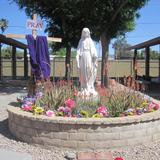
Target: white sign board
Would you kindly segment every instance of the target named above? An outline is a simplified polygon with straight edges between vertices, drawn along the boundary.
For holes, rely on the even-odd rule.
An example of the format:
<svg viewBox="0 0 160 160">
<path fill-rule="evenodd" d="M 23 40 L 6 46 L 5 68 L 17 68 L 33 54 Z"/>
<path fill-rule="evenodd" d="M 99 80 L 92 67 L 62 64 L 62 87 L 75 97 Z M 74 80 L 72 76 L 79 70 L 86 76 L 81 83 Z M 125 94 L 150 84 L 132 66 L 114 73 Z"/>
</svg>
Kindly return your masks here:
<svg viewBox="0 0 160 160">
<path fill-rule="evenodd" d="M 43 22 L 41 21 L 27 20 L 26 25 L 27 30 L 28 29 L 32 29 L 41 30 L 43 29 Z"/>
</svg>

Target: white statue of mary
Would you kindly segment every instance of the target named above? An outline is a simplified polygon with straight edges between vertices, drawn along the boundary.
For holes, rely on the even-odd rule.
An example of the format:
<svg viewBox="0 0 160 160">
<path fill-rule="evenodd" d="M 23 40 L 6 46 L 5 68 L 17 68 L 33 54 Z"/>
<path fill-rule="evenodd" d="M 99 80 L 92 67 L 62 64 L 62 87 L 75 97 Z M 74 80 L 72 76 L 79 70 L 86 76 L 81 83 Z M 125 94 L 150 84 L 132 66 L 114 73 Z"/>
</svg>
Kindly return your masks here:
<svg viewBox="0 0 160 160">
<path fill-rule="evenodd" d="M 96 49 L 94 45 L 93 41 L 90 36 L 90 32 L 88 28 L 83 28 L 80 41 L 79 42 L 77 49 L 77 54 L 76 58 L 77 62 L 77 66 L 79 70 L 79 75 L 81 90 L 81 94 L 84 95 L 97 95 L 97 91 L 96 93 L 94 86 L 94 83 L 96 79 L 98 63 L 98 58 Z"/>
</svg>

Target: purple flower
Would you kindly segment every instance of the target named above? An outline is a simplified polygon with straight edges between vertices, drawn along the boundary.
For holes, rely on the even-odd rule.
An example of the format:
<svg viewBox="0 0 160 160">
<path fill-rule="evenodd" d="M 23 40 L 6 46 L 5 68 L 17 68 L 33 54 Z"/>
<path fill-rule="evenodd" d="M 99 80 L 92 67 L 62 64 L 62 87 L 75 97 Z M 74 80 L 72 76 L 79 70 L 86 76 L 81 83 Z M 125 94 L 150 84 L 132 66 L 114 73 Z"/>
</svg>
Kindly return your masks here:
<svg viewBox="0 0 160 160">
<path fill-rule="evenodd" d="M 36 95 L 37 98 L 39 99 L 43 97 L 43 93 L 41 92 L 37 92 Z"/>
<path fill-rule="evenodd" d="M 64 112 L 65 108 L 66 107 L 61 106 L 58 108 L 58 112 Z"/>
</svg>

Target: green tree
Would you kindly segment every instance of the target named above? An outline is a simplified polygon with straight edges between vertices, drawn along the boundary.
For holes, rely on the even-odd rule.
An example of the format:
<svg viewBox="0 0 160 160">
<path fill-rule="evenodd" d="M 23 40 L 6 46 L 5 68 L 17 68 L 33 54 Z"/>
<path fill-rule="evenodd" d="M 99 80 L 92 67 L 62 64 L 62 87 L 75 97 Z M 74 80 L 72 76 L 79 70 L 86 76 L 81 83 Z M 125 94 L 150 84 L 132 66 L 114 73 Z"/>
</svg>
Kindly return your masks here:
<svg viewBox="0 0 160 160">
<path fill-rule="evenodd" d="M 95 1 L 95 6 L 93 10 L 93 21 L 95 21 L 97 25 L 94 26 L 95 33 L 99 35 L 101 40 L 102 48 L 102 57 L 101 76 L 101 83 L 106 86 L 108 85 L 108 71 L 106 67 L 108 62 L 109 44 L 111 39 L 117 37 L 117 35 L 124 35 L 125 33 L 130 31 L 134 29 L 135 23 L 134 25 L 135 18 L 139 18 L 138 10 L 145 5 L 148 0 L 140 0 L 142 1 L 136 0 L 111 0 L 107 1 Z"/>
<path fill-rule="evenodd" d="M 159 59 L 160 57 L 160 53 L 158 51 L 150 49 L 150 59 L 154 59 L 152 60 Z M 145 49 L 138 51 L 137 56 L 138 59 L 145 59 Z"/>
<path fill-rule="evenodd" d="M 128 44 L 125 38 L 125 36 L 118 36 L 116 40 L 114 42 L 112 46 L 114 48 L 115 54 L 115 59 L 125 59 L 132 58 L 133 56 L 133 51 L 129 50 L 126 49 L 132 45 Z"/>
<path fill-rule="evenodd" d="M 6 46 L 8 47 L 3 47 L 2 50 L 2 58 L 9 59 L 11 58 L 12 54 L 12 47 L 10 46 Z"/>
<path fill-rule="evenodd" d="M 0 28 L 2 33 L 4 33 L 5 29 L 6 30 L 8 26 L 8 21 L 7 20 L 2 18 L 1 20 L 0 18 Z"/>
<path fill-rule="evenodd" d="M 101 79 L 101 84 L 107 86 L 108 82 L 108 72 L 106 66 L 107 66 L 109 49 L 109 44 L 112 38 L 114 38 L 118 35 L 121 35 L 134 29 L 134 25 L 135 18 L 139 17 L 138 10 L 144 6 L 148 0 L 88 0 L 44 0 L 14 0 L 18 5 L 19 4 L 20 8 L 24 8 L 29 15 L 30 15 L 36 12 L 42 17 L 47 19 L 48 23 L 47 29 L 50 35 L 59 36 L 63 37 L 63 43 L 59 44 L 66 48 L 66 64 L 68 64 L 71 51 L 71 47 L 76 46 L 80 37 L 82 28 L 85 27 L 89 27 L 92 33 L 92 38 L 96 41 L 101 40 L 102 48 L 102 56 Z"/>
<path fill-rule="evenodd" d="M 65 48 L 61 48 L 55 52 L 54 55 L 57 55 L 59 57 L 65 57 L 66 55 L 66 49 Z M 71 50 L 71 57 L 75 57 L 76 55 L 76 51 L 75 50 Z"/>
</svg>

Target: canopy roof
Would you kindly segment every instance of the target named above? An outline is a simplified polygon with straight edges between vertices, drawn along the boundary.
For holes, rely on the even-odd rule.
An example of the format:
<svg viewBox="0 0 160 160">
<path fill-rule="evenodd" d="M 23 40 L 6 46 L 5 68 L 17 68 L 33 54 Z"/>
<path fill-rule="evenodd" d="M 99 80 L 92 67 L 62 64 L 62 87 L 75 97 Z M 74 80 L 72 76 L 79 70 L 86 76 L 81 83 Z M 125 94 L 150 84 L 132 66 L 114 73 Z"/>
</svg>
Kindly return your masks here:
<svg viewBox="0 0 160 160">
<path fill-rule="evenodd" d="M 133 46 L 126 48 L 129 50 L 136 49 L 140 49 L 152 46 L 159 44 L 160 44 L 160 37 L 156 37 L 156 38 L 143 42 Z"/>
<path fill-rule="evenodd" d="M 3 43 L 9 45 L 14 46 L 21 49 L 26 49 L 27 47 L 27 45 L 16 40 L 11 38 L 7 38 L 7 37 L 1 34 L 0 35 L 0 43 Z"/>
</svg>

